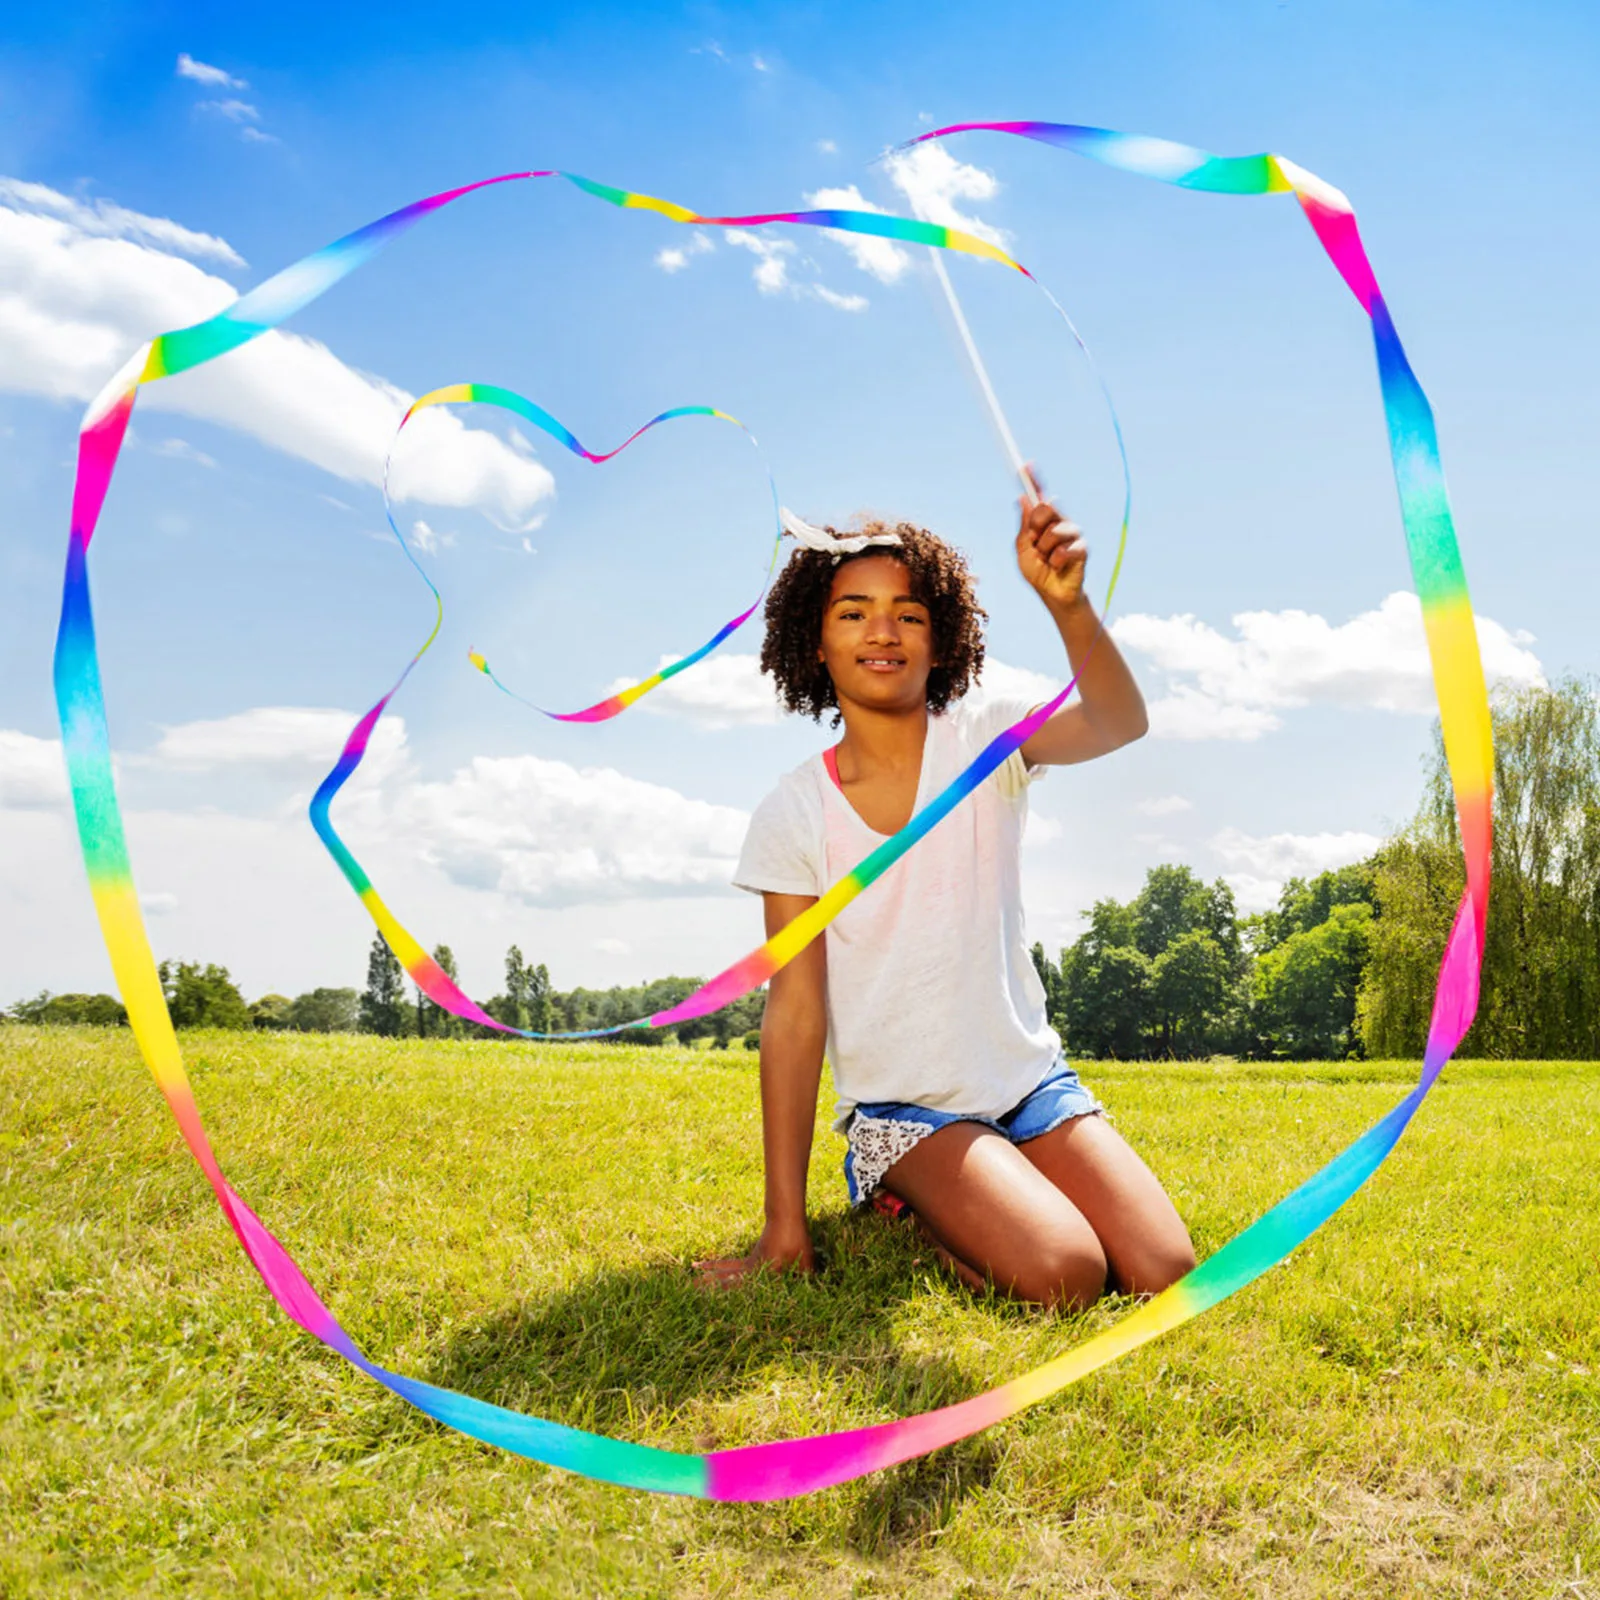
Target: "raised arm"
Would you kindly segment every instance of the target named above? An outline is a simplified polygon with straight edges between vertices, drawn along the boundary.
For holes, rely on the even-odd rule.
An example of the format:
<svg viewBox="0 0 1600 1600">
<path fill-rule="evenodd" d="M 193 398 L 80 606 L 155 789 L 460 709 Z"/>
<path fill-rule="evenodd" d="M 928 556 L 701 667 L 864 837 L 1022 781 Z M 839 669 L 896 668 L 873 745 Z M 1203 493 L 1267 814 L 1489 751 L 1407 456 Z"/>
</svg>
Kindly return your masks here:
<svg viewBox="0 0 1600 1600">
<path fill-rule="evenodd" d="M 1024 501 L 1016 546 L 1019 571 L 1039 595 L 1055 623 L 1065 647 L 1071 671 L 1079 676 L 1077 697 L 1048 720 L 1021 749 L 1026 761 L 1049 766 L 1090 760 L 1144 736 L 1149 719 L 1140 690 L 1109 632 L 1104 632 L 1083 588 L 1088 550 L 1080 530 L 1042 497 L 1031 507 Z"/>
<path fill-rule="evenodd" d="M 695 1267 L 702 1281 L 728 1287 L 769 1263 L 780 1269 L 814 1270 L 814 1258 L 806 1216 L 806 1185 L 826 1036 L 825 942 L 817 939 L 771 978 L 761 1031 L 760 1080 L 765 1181 L 765 1226 L 747 1255 L 699 1262 Z M 815 902 L 815 896 L 768 893 L 763 895 L 766 929 L 769 939 Z"/>
</svg>

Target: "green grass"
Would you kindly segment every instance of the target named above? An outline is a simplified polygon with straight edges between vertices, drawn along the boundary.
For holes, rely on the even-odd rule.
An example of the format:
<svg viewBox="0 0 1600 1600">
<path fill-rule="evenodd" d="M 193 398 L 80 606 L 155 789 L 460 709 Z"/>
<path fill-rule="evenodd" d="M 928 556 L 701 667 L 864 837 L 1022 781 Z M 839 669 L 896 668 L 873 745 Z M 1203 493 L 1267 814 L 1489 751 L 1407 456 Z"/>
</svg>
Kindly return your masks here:
<svg viewBox="0 0 1600 1600">
<path fill-rule="evenodd" d="M 775 1507 L 716 1507 L 602 1487 L 480 1447 L 426 1422 L 280 1316 L 236 1246 L 124 1031 L 0 1029 L 0 1595 L 944 1595 L 1595 1595 L 1600 1554 L 1600 1065 L 1488 1063 L 1452 1066 L 1397 1152 L 1364 1193 L 1288 1263 L 1198 1322 L 977 1439 L 858 1484 Z M 692 1451 L 892 1417 L 965 1396 L 1043 1360 L 1122 1313 L 1115 1303 L 1070 1320 L 968 1295 L 940 1276 L 908 1230 L 845 1214 L 835 1138 L 819 1133 L 812 1192 L 829 1269 L 814 1282 L 763 1282 L 722 1297 L 694 1289 L 684 1263 L 743 1245 L 759 1215 L 758 1103 L 753 1054 L 202 1034 L 186 1040 L 197 1094 L 225 1169 L 370 1354 L 395 1368 L 581 1426 Z M 1270 1204 L 1401 1097 L 1413 1068 L 1383 1064 L 1110 1066 L 1084 1074 L 1170 1187 L 1204 1255 Z"/>
</svg>

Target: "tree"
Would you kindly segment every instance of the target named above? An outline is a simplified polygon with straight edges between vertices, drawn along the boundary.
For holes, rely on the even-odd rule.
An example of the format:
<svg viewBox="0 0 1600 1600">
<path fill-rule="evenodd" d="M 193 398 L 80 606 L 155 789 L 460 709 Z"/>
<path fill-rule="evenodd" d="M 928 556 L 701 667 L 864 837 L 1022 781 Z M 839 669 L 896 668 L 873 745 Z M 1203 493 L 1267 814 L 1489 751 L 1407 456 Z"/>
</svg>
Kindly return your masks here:
<svg viewBox="0 0 1600 1600">
<path fill-rule="evenodd" d="M 197 963 L 167 961 L 160 965 L 158 972 L 174 1028 L 209 1027 L 246 1030 L 252 1026 L 251 1012 L 226 967 L 208 963 L 203 968 Z"/>
<path fill-rule="evenodd" d="M 546 965 L 530 966 L 517 945 L 509 947 L 505 962 L 505 992 L 489 1001 L 484 1008 L 491 1016 L 511 1027 L 537 1033 L 576 1031 L 607 1025 L 620 1018 L 620 1013 L 598 1021 L 595 1011 L 605 996 L 639 992 L 615 990 L 601 992 L 578 989 L 567 997 L 559 996 L 553 988 Z M 563 1008 L 563 1000 L 571 1003 Z"/>
<path fill-rule="evenodd" d="M 355 1033 L 360 1025 L 360 998 L 354 989 L 320 987 L 296 997 L 291 1003 L 289 1025 L 300 1032 Z"/>
<path fill-rule="evenodd" d="M 1498 695 L 1494 707 L 1495 828 L 1483 998 L 1477 1022 L 1465 1044 L 1469 1054 L 1525 1058 L 1594 1058 L 1600 1055 L 1600 700 L 1594 684 L 1571 679 L 1549 688 L 1534 687 Z M 1435 789 L 1441 793 L 1447 780 L 1441 750 L 1436 762 Z"/>
<path fill-rule="evenodd" d="M 279 1031 L 292 1026 L 291 1017 L 293 1002 L 287 997 L 274 992 L 259 997 L 250 1007 L 251 1024 L 256 1030 Z"/>
<path fill-rule="evenodd" d="M 1495 821 L 1489 910 L 1478 1017 L 1459 1049 L 1462 1055 L 1590 1060 L 1600 1054 L 1600 711 L 1593 685 L 1572 678 L 1558 685 L 1501 692 L 1493 702 Z M 1439 962 L 1464 879 L 1458 827 L 1443 749 L 1437 734 L 1425 797 L 1411 825 L 1379 851 L 1373 879 L 1379 914 L 1372 931 L 1371 956 L 1358 1001 L 1359 1027 L 1368 1055 L 1410 1056 L 1420 1053 L 1425 1039 Z"/>
<path fill-rule="evenodd" d="M 34 999 L 16 1002 L 9 1015 L 16 1021 L 41 1025 L 76 1025 L 115 1026 L 126 1025 L 127 1018 L 125 1009 L 117 998 L 111 995 L 75 993 L 54 995 L 44 989 Z"/>
<path fill-rule="evenodd" d="M 1077 944 L 1096 953 L 1107 949 L 1136 946 L 1138 942 L 1133 905 L 1123 905 L 1110 897 L 1095 902 L 1089 914 L 1089 925 Z"/>
<path fill-rule="evenodd" d="M 1143 1055 L 1147 995 L 1153 963 L 1133 944 L 1099 947 L 1086 937 L 1078 941 L 1062 958 L 1065 1041 L 1069 1049 L 1095 1058 L 1133 1059 Z"/>
<path fill-rule="evenodd" d="M 1197 930 L 1207 933 L 1232 964 L 1240 955 L 1235 903 L 1231 888 L 1221 879 L 1207 886 L 1189 867 L 1180 865 L 1161 865 L 1149 870 L 1143 888 L 1128 908 L 1133 926 L 1133 942 L 1153 961 L 1184 935 Z"/>
<path fill-rule="evenodd" d="M 370 948 L 366 989 L 360 998 L 358 1016 L 361 1031 L 389 1037 L 399 1036 L 404 1030 L 405 1011 L 402 967 L 382 936 L 377 934 Z"/>
<path fill-rule="evenodd" d="M 1255 971 L 1256 1026 L 1268 1048 L 1296 1059 L 1342 1058 L 1355 1052 L 1357 1041 L 1355 1027 L 1357 990 L 1368 958 L 1374 917 L 1372 907 L 1363 900 L 1334 906 L 1325 921 L 1293 933 L 1259 957 Z"/>
<path fill-rule="evenodd" d="M 540 1033 L 556 1032 L 553 1003 L 553 988 L 547 966 L 541 962 L 537 967 L 525 970 L 524 1002 L 530 1030 Z"/>
<path fill-rule="evenodd" d="M 1059 1028 L 1065 1025 L 1065 998 L 1061 966 L 1048 957 L 1041 942 L 1034 942 L 1030 952 L 1032 963 L 1044 990 L 1047 1021 L 1053 1026 Z"/>
<path fill-rule="evenodd" d="M 1248 971 L 1232 889 L 1222 880 L 1206 885 L 1188 866 L 1164 865 L 1151 869 L 1139 894 L 1125 906 L 1107 898 L 1094 904 L 1088 929 L 1061 958 L 1056 1005 L 1072 1048 L 1093 1054 L 1135 1058 L 1152 1052 L 1197 1054 L 1235 1043 L 1249 1010 L 1244 984 Z"/>
<path fill-rule="evenodd" d="M 528 972 L 523 955 L 518 946 L 514 944 L 508 949 L 505 961 L 505 999 L 504 1014 L 496 1014 L 499 1020 L 514 1028 L 523 1029 L 528 1028 L 527 1011 Z"/>
<path fill-rule="evenodd" d="M 464 1031 L 463 1021 L 427 997 L 419 988 L 417 996 L 417 1031 L 419 1037 L 460 1037 Z M 432 956 L 437 965 L 453 981 L 460 977 L 454 953 L 448 945 L 440 944 L 433 949 Z"/>
<path fill-rule="evenodd" d="M 1153 961 L 1148 991 L 1151 1011 L 1159 1028 L 1162 1048 L 1166 1054 L 1193 1056 L 1206 1054 L 1212 1047 L 1218 1023 L 1224 1012 L 1234 968 L 1224 949 L 1209 931 L 1196 927 L 1177 936 Z"/>
<path fill-rule="evenodd" d="M 1277 908 L 1254 919 L 1255 951 L 1257 955 L 1275 947 L 1294 935 L 1321 925 L 1329 919 L 1336 907 L 1349 904 L 1376 905 L 1375 876 L 1376 858 L 1325 872 L 1308 882 L 1300 878 L 1291 878 L 1281 890 Z"/>
</svg>

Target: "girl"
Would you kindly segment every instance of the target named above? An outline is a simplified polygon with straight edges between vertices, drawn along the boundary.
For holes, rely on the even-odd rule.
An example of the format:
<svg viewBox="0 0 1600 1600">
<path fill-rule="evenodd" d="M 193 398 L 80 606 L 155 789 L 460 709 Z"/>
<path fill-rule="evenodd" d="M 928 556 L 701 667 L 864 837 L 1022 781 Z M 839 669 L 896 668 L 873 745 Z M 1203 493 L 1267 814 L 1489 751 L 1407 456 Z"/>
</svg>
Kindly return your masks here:
<svg viewBox="0 0 1600 1600">
<path fill-rule="evenodd" d="M 954 1270 L 973 1287 L 989 1282 L 1029 1301 L 1078 1308 L 1112 1287 L 1127 1294 L 1159 1292 L 1195 1265 L 1188 1233 L 1157 1179 L 1109 1123 L 1062 1054 L 1024 938 L 1019 855 L 1029 785 L 1046 767 L 1091 760 L 1144 735 L 1148 721 L 1139 688 L 1083 593 L 1087 549 L 1078 529 L 1043 498 L 1024 508 L 1016 544 L 1018 566 L 1057 624 L 1072 671 L 1081 672 L 1078 700 L 1054 714 L 1007 763 L 772 979 L 761 1034 L 760 1073 L 765 1169 L 765 1228 L 747 1255 L 699 1264 L 703 1280 L 728 1285 L 763 1267 L 815 1269 L 806 1216 L 806 1177 L 824 1049 L 833 1069 L 851 1205 L 910 1206 Z M 840 743 L 788 774 L 755 812 L 734 881 L 763 897 L 769 938 L 952 780 L 997 733 L 1031 709 L 1027 702 L 993 703 L 974 711 L 960 701 L 983 667 L 982 619 L 963 557 L 926 530 L 875 523 L 850 537 L 791 524 L 803 542 L 771 589 L 761 662 L 790 710 L 844 721 Z"/>
</svg>

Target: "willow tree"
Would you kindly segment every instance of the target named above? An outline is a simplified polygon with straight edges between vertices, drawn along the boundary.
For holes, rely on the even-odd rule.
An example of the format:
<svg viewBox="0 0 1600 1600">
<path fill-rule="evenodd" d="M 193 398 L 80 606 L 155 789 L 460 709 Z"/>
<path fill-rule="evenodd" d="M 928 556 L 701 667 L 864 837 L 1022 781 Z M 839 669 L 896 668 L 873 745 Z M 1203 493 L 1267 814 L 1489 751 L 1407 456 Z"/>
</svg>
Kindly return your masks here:
<svg viewBox="0 0 1600 1600">
<path fill-rule="evenodd" d="M 1557 685 L 1499 692 L 1492 707 L 1495 748 L 1495 824 L 1490 905 L 1479 1017 L 1461 1046 L 1463 1056 L 1600 1059 L 1600 703 L 1593 685 L 1571 678 Z M 1360 1004 L 1360 1026 L 1368 1055 L 1416 1055 L 1422 1047 L 1439 960 L 1463 880 L 1455 812 L 1441 744 L 1437 737 L 1426 793 L 1413 823 L 1378 853 L 1374 884 L 1379 908 Z"/>
</svg>

